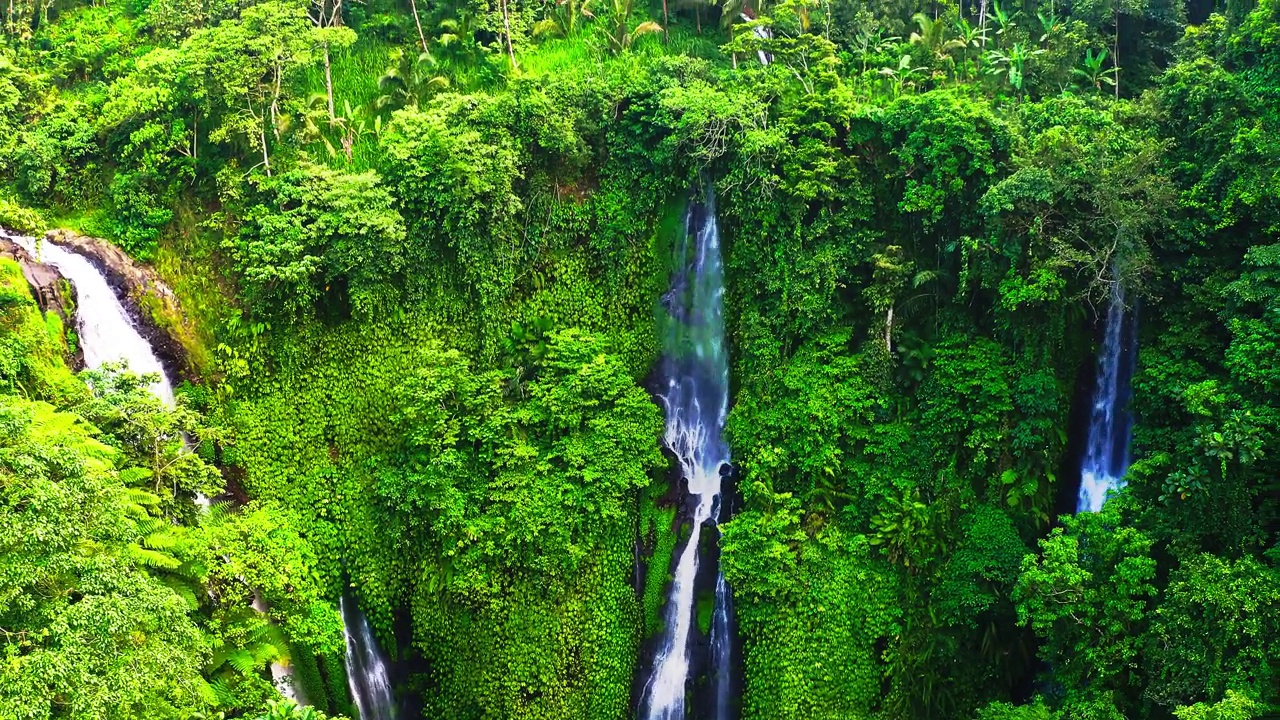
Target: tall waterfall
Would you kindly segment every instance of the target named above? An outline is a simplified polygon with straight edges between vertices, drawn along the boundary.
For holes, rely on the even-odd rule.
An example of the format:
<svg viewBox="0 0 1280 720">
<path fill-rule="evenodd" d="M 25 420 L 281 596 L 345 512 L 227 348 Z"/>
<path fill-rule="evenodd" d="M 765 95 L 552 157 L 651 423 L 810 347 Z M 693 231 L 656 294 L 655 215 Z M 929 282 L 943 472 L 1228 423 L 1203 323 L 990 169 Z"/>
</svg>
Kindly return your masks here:
<svg viewBox="0 0 1280 720">
<path fill-rule="evenodd" d="M 10 238 L 39 260 L 53 266 L 74 285 L 76 297 L 77 332 L 86 367 L 96 369 L 108 362 L 126 361 L 130 370 L 141 374 L 157 372 L 160 378 L 151 388 L 152 392 L 169 406 L 174 403 L 172 383 L 149 342 L 138 331 L 128 313 L 102 273 L 85 257 L 50 242 L 36 243 L 32 238 L 14 236 Z"/>
<path fill-rule="evenodd" d="M 349 687 L 361 720 L 395 720 L 396 708 L 388 673 L 387 664 L 380 651 L 367 619 L 354 601 L 343 596 L 340 600 L 346 643 L 346 656 L 345 661 Z"/>
<path fill-rule="evenodd" d="M 679 556 L 667 604 L 667 621 L 662 642 L 642 692 L 640 714 L 648 720 L 683 720 L 686 715 L 686 694 L 691 668 L 691 637 L 695 621 L 695 591 L 701 535 L 706 528 L 715 531 L 721 508 L 722 472 L 728 469 L 730 454 L 722 434 L 728 410 L 728 368 L 723 319 L 723 274 L 714 197 L 709 186 L 703 204 L 692 203 L 685 217 L 685 231 L 677 247 L 672 285 L 662 301 L 669 314 L 661 372 L 665 386 L 660 396 L 665 409 L 665 443 L 676 457 L 691 500 L 695 502 L 690 535 Z M 711 632 L 710 674 L 717 720 L 730 718 L 729 682 L 731 595 L 721 573 L 717 572 Z"/>
<path fill-rule="evenodd" d="M 1096 512 L 1101 509 L 1109 493 L 1123 486 L 1123 478 L 1129 463 L 1129 446 L 1131 422 L 1127 407 L 1131 391 L 1130 385 L 1136 358 L 1136 331 L 1133 313 L 1126 311 L 1123 290 L 1118 283 L 1113 288 L 1105 321 L 1103 342 L 1098 354 L 1095 386 L 1092 397 L 1091 412 L 1077 504 L 1077 512 Z"/>
<path fill-rule="evenodd" d="M 52 265 L 74 285 L 78 340 L 88 369 L 96 369 L 109 362 L 125 361 L 129 370 L 140 374 L 157 373 L 159 378 L 149 389 L 164 403 L 172 406 L 175 401 L 171 380 L 150 343 L 142 336 L 131 317 L 103 274 L 85 257 L 51 242 L 36 242 L 32 237 L 8 236 L 41 262 Z M 294 684 L 292 668 L 274 662 L 270 669 L 274 684 L 283 696 L 305 705 L 306 701 Z M 269 609 L 255 590 L 252 607 L 265 614 Z M 198 494 L 196 502 L 206 507 L 210 500 Z"/>
</svg>

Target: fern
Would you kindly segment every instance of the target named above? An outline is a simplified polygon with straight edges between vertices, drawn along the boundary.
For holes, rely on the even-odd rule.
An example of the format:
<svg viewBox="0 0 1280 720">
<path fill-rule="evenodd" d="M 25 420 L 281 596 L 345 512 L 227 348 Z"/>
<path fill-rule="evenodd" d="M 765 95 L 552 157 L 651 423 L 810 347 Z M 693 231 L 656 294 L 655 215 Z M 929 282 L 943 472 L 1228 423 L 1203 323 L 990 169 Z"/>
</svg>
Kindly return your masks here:
<svg viewBox="0 0 1280 720">
<path fill-rule="evenodd" d="M 237 648 L 229 653 L 226 658 L 226 663 L 237 671 L 246 675 L 255 673 L 264 663 L 254 653 L 242 648 Z"/>
<path fill-rule="evenodd" d="M 166 553 L 146 548 L 136 543 L 130 543 L 126 548 L 126 555 L 135 562 L 146 567 L 173 570 L 181 566 L 181 562 L 172 556 Z"/>
</svg>

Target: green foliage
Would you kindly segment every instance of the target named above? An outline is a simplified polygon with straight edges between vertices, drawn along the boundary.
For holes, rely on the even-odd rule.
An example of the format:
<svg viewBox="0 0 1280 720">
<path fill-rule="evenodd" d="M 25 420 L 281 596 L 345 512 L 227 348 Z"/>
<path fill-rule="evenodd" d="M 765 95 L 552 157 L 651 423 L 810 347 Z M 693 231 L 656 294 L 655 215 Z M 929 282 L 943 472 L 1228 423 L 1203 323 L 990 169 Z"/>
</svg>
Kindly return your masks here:
<svg viewBox="0 0 1280 720">
<path fill-rule="evenodd" d="M 187 615 L 188 607 L 180 596 L 149 575 L 140 556 L 155 552 L 130 543 L 138 536 L 130 516 L 128 495 L 112 471 L 113 450 L 91 438 L 88 426 L 76 416 L 55 411 L 51 406 L 8 397 L 0 399 L 0 484 L 4 555 L 0 568 L 0 624 L 5 662 L 0 668 L 0 704 L 6 717 L 48 717 L 55 711 L 73 716 L 179 718 L 206 706 L 201 666 L 208 650 L 205 637 Z"/>
<path fill-rule="evenodd" d="M 320 298 L 344 298 L 354 313 L 365 318 L 392 305 L 396 297 L 386 286 L 401 279 L 405 261 L 405 226 L 375 171 L 353 174 L 308 164 L 275 177 L 258 177 L 250 181 L 252 199 L 246 199 L 242 225 L 236 238 L 226 241 L 250 306 L 265 314 L 279 313 L 291 317 L 310 314 Z"/>
<path fill-rule="evenodd" d="M 1270 659 L 1276 657 L 1279 616 L 1277 599 L 1280 594 L 1280 572 L 1249 556 L 1233 561 L 1204 554 L 1186 560 L 1171 578 L 1152 624 L 1151 646 L 1146 652 L 1153 674 L 1147 693 L 1163 705 L 1172 706 L 1225 694 L 1239 698 L 1239 711 L 1256 706 L 1243 697 L 1267 697 L 1276 682 L 1276 669 Z M 1228 708 L 1216 710 L 1223 717 L 1230 717 Z"/>
<path fill-rule="evenodd" d="M 1174 711 L 1178 720 L 1250 720 L 1264 716 L 1265 707 L 1241 693 L 1231 690 L 1227 690 L 1224 698 L 1220 702 L 1210 705 L 1206 703 L 1198 703 L 1192 706 L 1180 707 Z"/>
<path fill-rule="evenodd" d="M 1136 662 L 1141 652 L 1141 637 L 1151 619 L 1151 602 L 1155 594 L 1155 561 L 1150 557 L 1151 541 L 1135 528 L 1122 526 L 1118 503 L 1109 503 L 1101 514 L 1083 513 L 1066 520 L 1063 528 L 1056 528 L 1041 542 L 1041 556 L 1027 555 L 1014 596 L 1020 617 L 1042 638 L 1041 657 L 1055 666 L 1055 675 L 1070 691 L 1065 703 L 1069 711 L 1076 704 L 1086 707 L 1114 707 L 1135 696 L 1124 692 L 1139 684 Z"/>
<path fill-rule="evenodd" d="M 55 219 L 105 234 L 137 258 L 154 259 L 217 356 L 197 363 L 212 384 L 204 399 L 165 410 L 127 373 L 70 376 L 13 263 L 0 265 L 0 385 L 15 439 L 0 485 L 14 515 L 6 566 L 50 569 L 31 586 L 10 583 L 21 623 L 5 615 L 0 715 L 167 716 L 307 716 L 275 700 L 265 666 L 291 660 L 316 698 L 342 710 L 341 630 L 331 602 L 351 586 L 391 656 L 427 670 L 409 679 L 430 717 L 626 717 L 639 638 L 657 631 L 677 531 L 657 475 L 657 410 L 635 383 L 654 362 L 653 304 L 666 286 L 665 251 L 688 187 L 712 181 L 720 201 L 734 397 L 728 428 L 745 507 L 723 527 L 723 566 L 738 595 L 746 676 L 744 717 L 931 718 L 1253 717 L 1275 705 L 1275 550 L 1278 528 L 1280 287 L 1276 1 L 1233 4 L 1184 33 L 1181 3 L 1137 2 L 906 5 L 893 2 L 670 3 L 661 9 L 627 3 L 356 4 L 107 0 L 93 5 L 13 0 L 0 18 L 0 223 L 34 231 Z M 1130 489 L 1114 507 L 1049 530 L 1057 495 L 1070 495 L 1067 433 L 1076 387 L 1092 365 L 1094 319 L 1118 284 L 1141 318 Z M 188 497 L 225 488 L 254 502 L 198 514 Z M 1045 676 L 1031 705 L 1007 704 L 1032 678 L 1037 642 Z M 637 537 L 648 574 L 639 595 L 629 587 Z"/>
<path fill-rule="evenodd" d="M 552 588 L 568 580 L 585 558 L 596 525 L 625 519 L 630 491 L 648 484 L 647 471 L 659 464 L 657 410 L 600 341 L 569 330 L 551 336 L 537 376 L 514 402 L 502 395 L 503 384 L 495 372 L 476 374 L 458 351 L 441 352 L 437 361 L 422 368 L 399 389 L 401 411 L 398 419 L 407 440 L 403 468 L 381 479 L 380 491 L 400 513 L 428 519 L 426 536 L 444 561 L 445 589 L 463 603 L 486 604 L 500 595 L 508 580 L 529 575 Z"/>
</svg>

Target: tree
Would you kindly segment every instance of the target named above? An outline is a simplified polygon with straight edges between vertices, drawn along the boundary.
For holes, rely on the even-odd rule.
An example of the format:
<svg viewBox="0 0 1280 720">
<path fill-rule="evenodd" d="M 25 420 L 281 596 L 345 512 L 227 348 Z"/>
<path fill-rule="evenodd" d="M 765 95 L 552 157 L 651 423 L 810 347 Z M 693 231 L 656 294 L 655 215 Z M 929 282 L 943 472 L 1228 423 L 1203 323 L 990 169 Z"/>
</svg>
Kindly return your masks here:
<svg viewBox="0 0 1280 720">
<path fill-rule="evenodd" d="M 544 19 L 535 25 L 533 32 L 534 36 L 549 35 L 558 36 L 564 38 L 576 38 L 580 32 L 580 24 L 583 18 L 595 18 L 590 8 L 592 0 L 559 0 Z"/>
<path fill-rule="evenodd" d="M 1272 662 L 1280 648 L 1280 572 L 1248 555 L 1233 561 L 1205 553 L 1188 558 L 1173 574 L 1153 620 L 1145 652 L 1151 673 L 1146 694 L 1164 706 L 1175 707 L 1235 693 L 1273 703 L 1279 698 L 1277 671 Z"/>
<path fill-rule="evenodd" d="M 345 49 L 355 42 L 355 33 L 342 25 L 342 3 L 338 0 L 311 0 L 309 16 L 316 28 L 315 38 L 322 50 L 328 113 L 330 122 L 336 121 L 336 116 L 331 65 L 331 52 L 336 49 Z"/>
<path fill-rule="evenodd" d="M 378 86 L 381 93 L 375 101 L 375 106 L 378 110 L 397 109 L 404 107 L 415 107 L 431 93 L 446 90 L 450 85 L 448 78 L 437 73 L 438 63 L 430 53 L 421 53 L 415 57 L 398 50 L 393 53 L 393 64 L 378 80 Z"/>
<path fill-rule="evenodd" d="M 376 172 L 348 173 L 308 163 L 276 177 L 249 180 L 255 195 L 245 212 L 238 234 L 224 244 L 230 249 L 248 297 L 261 309 L 295 316 L 308 314 L 327 291 L 347 301 L 354 312 L 364 317 L 383 306 L 396 294 L 390 282 L 405 268 L 404 223 Z"/>
<path fill-rule="evenodd" d="M 447 590 L 451 598 L 477 608 L 496 602 L 504 590 L 525 578 L 537 577 L 540 584 L 564 587 L 595 545 L 600 528 L 626 517 L 629 492 L 648 484 L 647 471 L 662 462 L 657 443 L 660 425 L 656 408 L 601 339 L 571 329 L 550 334 L 541 360 L 525 375 L 528 380 L 514 395 L 501 371 L 477 372 L 459 351 L 433 348 L 427 363 L 396 390 L 402 410 L 396 420 L 404 438 L 398 466 L 382 476 L 378 491 L 400 514 L 421 519 L 422 539 L 449 569 Z"/>
<path fill-rule="evenodd" d="M 1114 713 L 1110 703 L 1126 704 L 1142 684 L 1137 662 L 1142 652 L 1143 635 L 1152 619 L 1156 562 L 1151 556 L 1152 541 L 1139 530 L 1123 523 L 1119 501 L 1110 501 L 1100 513 L 1083 513 L 1064 519 L 1064 526 L 1055 529 L 1039 543 L 1040 553 L 1026 557 L 1013 595 L 1020 620 L 1030 626 L 1041 639 L 1040 657 L 1054 666 L 1055 677 L 1069 690 L 1066 704 Z"/>
<path fill-rule="evenodd" d="M 289 110 L 285 105 L 293 80 L 300 70 L 314 62 L 317 47 L 353 36 L 335 31 L 321 34 L 302 5 L 282 0 L 270 0 L 247 7 L 237 18 L 197 31 L 184 44 L 184 52 L 191 60 L 194 73 L 204 78 L 221 120 L 208 138 L 215 142 L 226 142 L 239 138 L 261 153 L 261 165 L 268 176 L 272 174 L 269 136 L 279 142 Z"/>
<path fill-rule="evenodd" d="M 126 462 L 137 467 L 127 474 L 133 482 L 145 481 L 150 490 L 164 497 L 163 508 L 167 516 L 190 520 L 182 509 L 191 509 L 190 500 L 198 493 L 210 498 L 222 493 L 224 485 L 220 472 L 199 455 L 186 447 L 187 442 L 206 443 L 206 451 L 221 436 L 217 429 L 207 427 L 198 413 L 191 409 L 181 395 L 175 407 L 168 407 L 148 389 L 156 376 L 136 375 L 120 364 L 108 364 L 98 369 L 85 371 L 82 377 L 92 393 L 91 399 L 75 407 L 78 413 L 109 434 L 109 438 L 121 451 Z"/>
<path fill-rule="evenodd" d="M 631 17 L 633 9 L 633 0 L 613 0 L 607 20 L 608 26 L 605 36 L 608 51 L 615 55 L 625 53 L 641 36 L 662 31 L 662 26 L 653 21 L 644 21 L 632 28 Z"/>
<path fill-rule="evenodd" d="M 733 41 L 723 48 L 733 53 L 762 53 L 770 62 L 784 68 L 799 81 L 806 94 L 814 94 L 818 81 L 830 84 L 839 83 L 834 69 L 839 65 L 835 45 L 821 33 L 811 19 L 812 12 L 817 6 L 816 0 L 784 0 L 772 8 L 771 13 L 735 26 Z"/>
<path fill-rule="evenodd" d="M 91 437 L 89 426 L 74 415 L 55 411 L 50 405 L 0 396 L 0 546 L 0 647 L 0 704 L 6 717 L 186 718 L 191 711 L 206 708 L 208 687 L 199 673 L 208 651 L 205 638 L 188 616 L 189 606 L 178 594 L 148 574 L 139 554 L 129 552 L 128 545 L 140 541 L 133 496 L 118 480 L 112 464 L 117 453 Z"/>
</svg>

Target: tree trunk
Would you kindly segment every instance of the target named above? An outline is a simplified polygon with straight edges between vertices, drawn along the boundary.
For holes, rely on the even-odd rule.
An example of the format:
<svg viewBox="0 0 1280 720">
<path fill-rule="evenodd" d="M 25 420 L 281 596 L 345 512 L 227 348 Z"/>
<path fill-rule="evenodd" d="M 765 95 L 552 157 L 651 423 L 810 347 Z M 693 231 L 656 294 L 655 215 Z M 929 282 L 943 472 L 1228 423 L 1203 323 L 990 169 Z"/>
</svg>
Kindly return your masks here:
<svg viewBox="0 0 1280 720">
<path fill-rule="evenodd" d="M 420 40 L 422 52 L 424 53 L 428 52 L 427 44 L 420 20 L 416 4 L 416 0 L 410 0 L 411 9 L 418 35 Z"/>
<path fill-rule="evenodd" d="M 664 43 L 669 42 L 668 27 L 669 23 L 668 10 L 668 0 L 662 0 L 663 18 L 663 33 Z"/>
<path fill-rule="evenodd" d="M 510 59 L 512 63 L 513 69 L 518 69 L 518 65 L 516 60 L 514 54 L 510 25 L 507 0 L 500 0 L 501 10 L 503 15 L 504 27 L 506 38 L 506 42 Z"/>
<path fill-rule="evenodd" d="M 281 87 L 282 75 L 282 69 L 278 64 L 275 69 L 275 81 L 272 99 L 269 109 L 269 120 L 273 130 L 273 134 L 277 141 L 281 140 L 280 133 L 280 124 L 278 120 L 279 105 L 279 101 L 282 91 Z"/>
<path fill-rule="evenodd" d="M 262 148 L 263 163 L 266 174 L 269 178 L 271 175 L 271 168 L 269 163 L 269 159 L 267 145 L 267 137 L 265 129 L 265 119 L 264 122 L 260 124 L 260 140 Z"/>
<path fill-rule="evenodd" d="M 1115 98 L 1118 100 L 1120 96 L 1120 76 L 1119 53 L 1120 25 L 1120 13 L 1117 8 L 1115 22 L 1116 26 L 1115 31 L 1113 61 L 1115 68 L 1115 81 L 1114 85 L 1115 93 Z"/>
<path fill-rule="evenodd" d="M 980 0 L 979 7 L 979 27 L 982 47 L 985 49 L 985 45 L 987 40 L 985 31 L 987 12 L 987 0 Z"/>
<path fill-rule="evenodd" d="M 892 306 L 887 309 L 886 321 L 885 338 L 887 351 L 892 354 L 891 336 L 893 324 L 894 310 Z"/>
<path fill-rule="evenodd" d="M 331 71 L 331 64 L 329 43 L 324 43 L 324 67 L 328 112 L 331 123 L 336 119 L 335 104 Z"/>
</svg>

